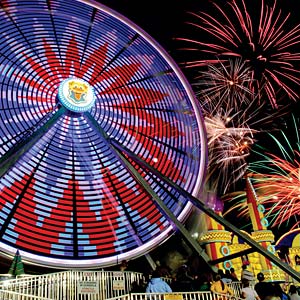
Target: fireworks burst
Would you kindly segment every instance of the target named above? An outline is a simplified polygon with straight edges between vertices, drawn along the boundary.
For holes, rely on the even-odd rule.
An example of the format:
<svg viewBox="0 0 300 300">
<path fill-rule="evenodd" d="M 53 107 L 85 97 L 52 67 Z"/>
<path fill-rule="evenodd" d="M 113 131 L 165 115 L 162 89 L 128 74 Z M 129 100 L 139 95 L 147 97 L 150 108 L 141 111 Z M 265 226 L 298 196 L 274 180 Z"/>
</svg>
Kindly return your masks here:
<svg viewBox="0 0 300 300">
<path fill-rule="evenodd" d="M 201 73 L 202 80 L 198 82 L 203 88 L 198 96 L 200 101 L 207 131 L 208 145 L 208 168 L 207 185 L 212 191 L 218 189 L 218 192 L 222 194 L 235 184 L 244 174 L 247 167 L 247 158 L 250 154 L 250 150 L 255 141 L 254 136 L 260 129 L 262 124 L 267 123 L 273 115 L 264 115 L 265 111 L 258 102 L 255 95 L 250 91 L 251 77 L 249 77 L 249 71 L 239 58 L 234 60 L 230 60 L 228 66 L 221 63 L 218 65 L 209 65 L 207 72 Z"/>
<path fill-rule="evenodd" d="M 207 180 L 214 191 L 223 188 L 222 192 L 226 192 L 230 185 L 231 185 L 238 181 L 244 174 L 247 167 L 246 157 L 249 155 L 249 151 L 254 142 L 253 136 L 256 130 L 251 129 L 240 115 L 239 113 L 233 113 L 232 110 L 227 111 L 221 110 L 213 115 L 206 114 L 204 119 L 207 131 L 209 155 L 208 171 Z"/>
<path fill-rule="evenodd" d="M 266 152 L 265 148 L 260 147 L 260 151 L 255 153 L 261 158 L 249 165 L 249 170 L 253 175 L 252 180 L 254 188 L 258 197 L 259 203 L 264 205 L 266 209 L 266 215 L 272 227 L 287 225 L 291 224 L 292 229 L 300 225 L 299 217 L 300 213 L 300 156 L 299 121 L 294 120 L 296 137 L 295 148 L 286 135 L 282 130 L 280 139 L 270 134 L 271 139 L 275 142 L 279 151 L 279 155 L 270 152 Z M 236 194 L 235 200 L 241 200 L 229 210 L 240 210 L 240 216 L 245 216 L 247 213 L 245 193 Z M 283 138 L 283 142 L 279 141 Z"/>
<path fill-rule="evenodd" d="M 252 80 L 249 68 L 246 65 L 241 59 L 230 59 L 226 65 L 220 61 L 218 64 L 208 64 L 208 70 L 200 73 L 199 80 L 195 85 L 200 88 L 200 92 L 198 94 L 200 98 L 206 99 L 211 103 L 211 107 L 226 107 L 226 109 L 235 107 L 240 108 L 242 104 L 249 104 L 251 99 L 253 98 L 253 94 L 249 87 L 251 84 Z"/>
<path fill-rule="evenodd" d="M 295 100 L 299 98 L 297 90 L 300 84 L 299 67 L 300 53 L 294 51 L 300 42 L 300 26 L 299 24 L 294 27 L 289 23 L 290 19 L 290 14 L 284 16 L 281 10 L 277 8 L 277 4 L 275 0 L 272 6 L 266 5 L 264 0 L 261 1 L 260 15 L 258 19 L 254 14 L 250 14 L 245 2 L 245 0 L 238 0 L 236 1 L 227 1 L 227 6 L 219 5 L 213 1 L 215 11 L 210 14 L 203 12 L 191 14 L 197 21 L 188 23 L 196 30 L 200 32 L 202 40 L 183 38 L 176 39 L 186 42 L 189 46 L 184 50 L 190 50 L 196 55 L 194 60 L 186 63 L 186 67 L 205 67 L 209 64 L 214 64 L 227 61 L 229 58 L 240 57 L 247 64 L 251 71 L 252 82 L 251 89 L 263 99 L 266 95 L 274 109 L 278 107 L 279 95 L 287 95 L 290 99 Z M 205 55 L 197 59 L 198 54 Z M 205 36 L 209 40 L 206 43 Z"/>
</svg>

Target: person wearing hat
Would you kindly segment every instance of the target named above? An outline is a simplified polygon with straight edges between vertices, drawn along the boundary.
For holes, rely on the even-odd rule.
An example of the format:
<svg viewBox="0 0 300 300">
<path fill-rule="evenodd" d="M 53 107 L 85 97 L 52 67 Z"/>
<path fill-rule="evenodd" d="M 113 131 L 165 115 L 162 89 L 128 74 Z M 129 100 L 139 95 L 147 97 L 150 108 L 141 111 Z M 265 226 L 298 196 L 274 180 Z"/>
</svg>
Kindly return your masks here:
<svg viewBox="0 0 300 300">
<path fill-rule="evenodd" d="M 242 267 L 241 277 L 241 281 L 246 280 L 250 282 L 252 282 L 254 280 L 254 276 L 252 272 L 246 268 L 249 266 L 247 264 L 243 264 Z"/>
<path fill-rule="evenodd" d="M 120 271 L 124 271 L 128 268 L 128 264 L 127 260 L 122 260 L 121 264 L 119 268 L 120 268 Z"/>
</svg>

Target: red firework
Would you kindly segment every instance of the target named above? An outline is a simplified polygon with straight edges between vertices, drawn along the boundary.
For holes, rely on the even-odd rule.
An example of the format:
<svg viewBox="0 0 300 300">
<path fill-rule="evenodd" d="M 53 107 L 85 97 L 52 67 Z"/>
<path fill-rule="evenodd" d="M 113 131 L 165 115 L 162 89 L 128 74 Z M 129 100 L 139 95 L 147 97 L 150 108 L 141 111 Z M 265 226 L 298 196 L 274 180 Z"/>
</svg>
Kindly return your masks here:
<svg viewBox="0 0 300 300">
<path fill-rule="evenodd" d="M 209 13 L 203 12 L 190 14 L 197 19 L 195 22 L 188 22 L 198 32 L 199 31 L 201 39 L 177 38 L 179 40 L 187 42 L 189 46 L 183 49 L 191 51 L 196 55 L 194 59 L 186 63 L 186 67 L 194 68 L 197 67 L 205 67 L 209 64 L 218 64 L 221 60 L 224 64 L 230 58 L 239 57 L 249 65 L 253 82 L 252 88 L 254 93 L 259 94 L 260 98 L 267 96 L 273 108 L 277 108 L 279 97 L 287 94 L 290 99 L 295 100 L 299 98 L 299 94 L 297 89 L 300 85 L 300 76 L 299 66 L 300 54 L 297 50 L 297 46 L 300 42 L 300 24 L 293 26 L 290 21 L 290 13 L 284 15 L 278 6 L 276 1 L 270 6 L 261 0 L 260 15 L 256 16 L 253 12 L 249 12 L 245 0 L 228 0 L 226 5 L 220 5 L 213 3 L 214 9 Z M 198 54 L 204 55 L 197 59 Z"/>
<path fill-rule="evenodd" d="M 278 152 L 277 155 L 264 147 L 259 147 L 254 150 L 257 156 L 256 160 L 248 165 L 248 173 L 251 174 L 251 181 L 256 194 L 258 204 L 264 205 L 266 210 L 264 213 L 269 223 L 272 228 L 287 227 L 291 229 L 299 227 L 300 223 L 299 217 L 300 213 L 300 151 L 299 128 L 299 119 L 292 116 L 294 124 L 294 138 L 289 139 L 287 134 L 282 130 L 278 136 L 269 133 L 270 140 L 265 140 L 273 152 Z M 244 191 L 238 191 L 230 195 L 226 195 L 223 200 L 230 201 L 234 203 L 224 215 L 234 213 L 239 217 L 245 217 L 249 215 L 249 210 L 246 199 L 248 197 Z M 287 132 L 290 134 L 293 129 L 287 126 Z"/>
</svg>

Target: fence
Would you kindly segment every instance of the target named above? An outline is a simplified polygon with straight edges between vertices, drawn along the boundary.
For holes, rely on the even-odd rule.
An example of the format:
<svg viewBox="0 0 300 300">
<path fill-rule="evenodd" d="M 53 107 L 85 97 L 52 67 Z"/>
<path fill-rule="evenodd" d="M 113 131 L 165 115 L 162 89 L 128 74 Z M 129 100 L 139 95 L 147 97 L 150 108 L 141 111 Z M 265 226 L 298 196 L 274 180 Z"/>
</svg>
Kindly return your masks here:
<svg viewBox="0 0 300 300">
<path fill-rule="evenodd" d="M 140 282 L 144 280 L 142 273 L 113 271 L 73 271 L 75 270 L 35 276 L 31 275 L 22 276 L 16 279 L 10 279 L 2 274 L 0 282 L 0 300 L 94 300 L 191 300 L 232 300 L 232 298 L 227 299 L 227 296 L 217 296 L 209 292 L 169 293 L 171 294 L 156 294 L 130 293 L 133 282 Z M 234 292 L 235 299 L 239 299 L 241 288 L 241 282 L 232 282 L 229 285 Z M 171 278 L 164 279 L 170 283 Z M 287 285 L 295 282 L 286 283 Z"/>
<path fill-rule="evenodd" d="M 141 273 L 129 272 L 86 271 L 68 271 L 42 275 L 37 276 L 21 277 L 14 279 L 3 281 L 0 284 L 0 300 L 5 299 L 20 299 L 24 300 L 39 299 L 68 300 L 104 300 L 109 298 L 121 296 L 130 292 L 132 282 L 142 280 L 143 276 Z M 3 296 L 5 293 L 13 295 L 11 292 L 33 297 L 31 298 L 10 298 L 7 296 Z"/>
<path fill-rule="evenodd" d="M 108 299 L 106 300 L 230 300 L 234 299 L 237 300 L 241 300 L 241 298 L 234 296 L 234 297 L 226 295 L 208 292 L 189 292 L 177 293 L 179 292 L 173 293 L 164 294 L 160 293 L 134 293 L 123 295 L 121 296 Z"/>
<path fill-rule="evenodd" d="M 47 298 L 39 297 L 31 295 L 19 293 L 11 291 L 0 290 L 0 300 L 53 300 L 49 298 Z"/>
<path fill-rule="evenodd" d="M 139 293 L 129 294 L 133 282 L 139 282 L 144 280 L 143 274 L 134 272 L 92 271 L 66 271 L 56 273 L 34 276 L 29 275 L 15 279 L 7 280 L 0 282 L 0 300 L 6 300 L 10 299 L 17 300 L 42 300 L 46 299 L 57 300 L 95 300 L 118 299 L 128 300 L 126 297 L 130 298 L 129 300 L 221 300 L 228 300 L 223 297 L 214 298 L 210 292 L 199 292 L 160 294 L 143 294 Z M 241 286 L 240 282 L 234 282 L 229 284 L 235 295 L 240 296 Z M 172 279 L 166 279 L 168 282 Z"/>
</svg>

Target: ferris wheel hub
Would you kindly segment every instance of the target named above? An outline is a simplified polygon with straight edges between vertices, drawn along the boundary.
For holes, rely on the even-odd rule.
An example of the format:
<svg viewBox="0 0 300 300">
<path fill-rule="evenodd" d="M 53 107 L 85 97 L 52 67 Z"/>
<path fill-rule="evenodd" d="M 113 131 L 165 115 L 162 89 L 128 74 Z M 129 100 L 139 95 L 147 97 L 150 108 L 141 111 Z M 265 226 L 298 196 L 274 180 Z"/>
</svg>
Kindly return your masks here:
<svg viewBox="0 0 300 300">
<path fill-rule="evenodd" d="M 75 112 L 84 112 L 90 110 L 94 106 L 95 100 L 94 88 L 87 82 L 81 79 L 77 78 L 68 78 L 61 82 L 59 87 L 58 96 L 60 103 L 69 110 Z"/>
</svg>

